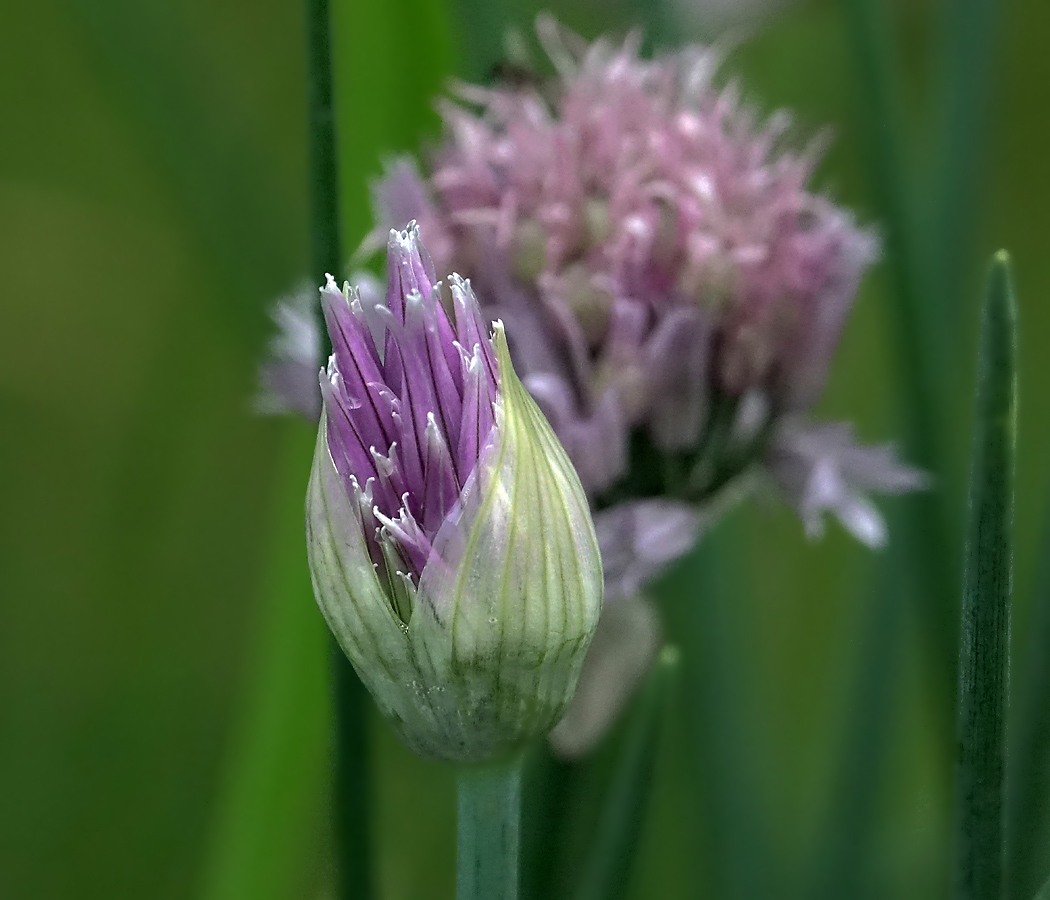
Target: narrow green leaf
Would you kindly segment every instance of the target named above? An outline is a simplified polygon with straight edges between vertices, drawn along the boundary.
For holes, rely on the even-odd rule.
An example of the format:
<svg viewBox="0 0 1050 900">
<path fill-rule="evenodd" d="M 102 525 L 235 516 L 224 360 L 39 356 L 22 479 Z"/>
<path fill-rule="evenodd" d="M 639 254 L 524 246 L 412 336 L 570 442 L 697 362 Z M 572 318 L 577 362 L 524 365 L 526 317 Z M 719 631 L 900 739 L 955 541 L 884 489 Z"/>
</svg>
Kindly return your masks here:
<svg viewBox="0 0 1050 900">
<path fill-rule="evenodd" d="M 368 693 L 334 639 L 329 640 L 335 703 L 335 757 L 333 793 L 337 873 L 337 895 L 340 900 L 368 898 L 372 891 L 370 789 L 367 725 Z M 314 284 L 323 284 L 326 274 L 339 275 L 343 261 L 341 231 L 337 128 L 334 98 L 333 43 L 334 39 L 329 0 L 306 0 L 307 77 L 310 168 L 311 268 Z"/>
<path fill-rule="evenodd" d="M 1008 800 L 1007 815 L 1009 872 L 1008 883 L 1010 897 L 1025 900 L 1038 883 L 1047 860 L 1046 843 L 1050 830 L 1050 706 L 1046 699 L 1050 696 L 1050 515 L 1047 515 L 1043 536 L 1042 569 L 1031 609 L 1023 670 L 1017 681 L 1017 699 L 1013 706 L 1008 783 Z"/>
<path fill-rule="evenodd" d="M 677 675 L 679 660 L 678 651 L 672 647 L 665 647 L 637 700 L 599 816 L 597 831 L 582 871 L 577 900 L 615 900 L 624 894 L 643 828 L 650 797 L 653 774 L 663 726 L 669 715 L 669 701 Z"/>
<path fill-rule="evenodd" d="M 902 93 L 895 65 L 896 55 L 890 31 L 887 4 L 879 0 L 843 0 L 843 8 L 859 79 L 861 122 L 880 210 L 887 226 L 887 246 L 892 286 L 893 343 L 900 375 L 900 393 L 908 456 L 917 464 L 936 473 L 944 472 L 943 418 L 951 368 L 945 364 L 944 330 L 928 302 L 930 277 L 923 264 L 927 256 L 913 199 L 918 195 L 905 136 Z M 955 689 L 955 632 L 954 598 L 957 594 L 956 566 L 953 560 L 953 531 L 943 505 L 943 492 L 934 491 L 915 503 L 897 538 L 910 550 L 909 563 L 920 606 L 918 612 L 929 648 L 929 671 L 945 701 L 937 707 L 945 712 L 942 732 L 947 742 L 951 733 L 950 701 Z"/>
<path fill-rule="evenodd" d="M 748 669 L 734 643 L 729 611 L 733 608 L 743 562 L 736 525 L 730 516 L 707 534 L 695 552 L 680 563 L 665 583 L 668 616 L 682 645 L 682 703 L 697 805 L 709 827 L 710 844 L 701 875 L 710 896 L 731 900 L 775 896 L 778 882 L 764 802 L 758 790 L 756 744 L 748 735 L 745 698 L 740 673 Z"/>
<path fill-rule="evenodd" d="M 1000 900 L 1003 887 L 1003 837 L 1002 814 L 1012 577 L 1012 532 L 1016 428 L 1016 314 L 1007 253 L 999 252 L 992 263 L 982 317 L 971 466 L 969 520 L 964 569 L 960 645 L 955 885 L 955 900 Z"/>
<path fill-rule="evenodd" d="M 302 530 L 303 497 L 315 440 L 313 429 L 294 419 L 279 423 L 284 444 L 274 475 L 275 497 L 272 532 L 261 579 L 263 600 L 246 694 L 230 745 L 228 764 L 217 802 L 201 896 L 206 900 L 284 900 L 305 890 L 312 850 L 323 833 L 322 817 L 325 759 L 328 751 L 330 706 L 328 697 L 327 630 L 313 600 Z"/>
<path fill-rule="evenodd" d="M 942 30 L 945 40 L 940 108 L 943 114 L 933 168 L 932 227 L 935 274 L 935 314 L 945 331 L 949 347 L 957 343 L 958 325 L 965 317 L 959 315 L 959 298 L 965 296 L 964 287 L 971 273 L 972 244 L 975 234 L 975 215 L 980 187 L 987 181 L 980 177 L 980 168 L 987 142 L 987 124 L 1002 3 L 997 0 L 957 0 L 942 9 Z"/>
<path fill-rule="evenodd" d="M 1050 900 L 1050 880 L 1049 878 L 1033 899 L 1034 900 Z"/>
<path fill-rule="evenodd" d="M 871 840 L 877 820 L 877 802 L 884 788 L 883 778 L 893 725 L 894 702 L 903 664 L 902 591 L 899 575 L 901 568 L 894 557 L 901 552 L 900 541 L 891 544 L 890 558 L 878 557 L 875 563 L 879 568 L 876 587 L 869 602 L 870 608 L 865 620 L 855 686 L 850 695 L 841 763 L 836 778 L 832 805 L 818 845 L 811 895 L 816 900 L 838 900 L 859 895 L 868 878 Z"/>
</svg>

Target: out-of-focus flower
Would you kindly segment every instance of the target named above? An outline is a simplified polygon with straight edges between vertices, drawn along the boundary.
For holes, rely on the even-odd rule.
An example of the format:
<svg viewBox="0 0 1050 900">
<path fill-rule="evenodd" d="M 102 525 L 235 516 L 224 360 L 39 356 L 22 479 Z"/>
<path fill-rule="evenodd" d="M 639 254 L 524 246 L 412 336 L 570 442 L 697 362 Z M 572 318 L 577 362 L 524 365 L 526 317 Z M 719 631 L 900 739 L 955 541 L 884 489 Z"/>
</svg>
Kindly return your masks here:
<svg viewBox="0 0 1050 900">
<path fill-rule="evenodd" d="M 595 636 L 585 660 L 575 695 L 564 716 L 549 736 L 550 745 L 557 755 L 566 759 L 578 758 L 592 752 L 617 719 L 651 667 L 660 647 L 661 635 L 659 616 L 654 606 L 644 595 L 607 597 Z"/>
<path fill-rule="evenodd" d="M 320 414 L 321 399 L 316 376 L 321 357 L 321 339 L 315 287 L 303 285 L 290 296 L 279 298 L 271 308 L 271 315 L 277 330 L 268 344 L 266 357 L 259 370 L 259 390 L 254 402 L 255 411 L 264 415 L 298 414 L 314 423 Z"/>
<path fill-rule="evenodd" d="M 452 275 L 449 284 L 452 321 L 441 304 L 441 289 L 414 225 L 390 235 L 387 303 L 366 305 L 356 290 L 339 291 L 331 278 L 321 295 L 334 352 L 321 379 L 324 406 L 307 503 L 308 548 L 315 593 L 331 629 L 378 704 L 410 747 L 423 754 L 449 759 L 478 760 L 502 753 L 547 732 L 563 713 L 571 697 L 602 603 L 602 573 L 597 541 L 583 488 L 554 433 L 513 372 L 501 322 L 488 334 L 469 283 Z"/>
<path fill-rule="evenodd" d="M 870 547 L 882 547 L 887 541 L 886 527 L 882 516 L 866 495 L 872 491 L 894 494 L 910 492 L 927 486 L 927 477 L 921 472 L 898 462 L 892 445 L 862 446 L 857 444 L 849 423 L 826 423 L 812 424 L 790 419 L 779 426 L 767 456 L 767 466 L 775 481 L 797 511 L 810 537 L 819 537 L 823 534 L 825 512 L 833 514 L 851 534 Z"/>
<path fill-rule="evenodd" d="M 850 213 L 806 188 L 819 154 L 818 142 L 797 153 L 787 145 L 790 117 L 780 112 L 763 122 L 742 102 L 735 82 L 720 89 L 713 83 L 720 60 L 715 50 L 693 47 L 649 62 L 639 59 L 637 35 L 618 45 L 603 39 L 587 45 L 543 17 L 538 30 L 559 75 L 553 86 L 459 87 L 460 102 L 442 105 L 447 137 L 434 152 L 425 179 L 411 161 L 397 161 L 374 192 L 379 220 L 418 215 L 441 264 L 468 272 L 508 326 L 516 365 L 574 460 L 589 493 L 601 507 L 628 495 L 670 495 L 702 503 L 761 456 L 776 421 L 815 402 L 861 275 L 879 253 L 875 234 L 857 227 Z M 650 472 L 641 485 L 639 455 L 668 459 L 659 477 Z"/>
<path fill-rule="evenodd" d="M 557 75 L 552 79 L 522 78 L 490 88 L 459 85 L 456 98 L 440 105 L 446 133 L 421 167 L 409 159 L 395 160 L 373 191 L 379 229 L 417 217 L 442 270 L 455 268 L 473 278 L 489 314 L 505 320 L 517 371 L 561 439 L 599 516 L 626 509 L 624 520 L 639 526 L 607 550 L 609 596 L 635 597 L 643 588 L 656 546 L 661 566 L 688 550 L 701 530 L 697 525 L 675 529 L 659 516 L 639 516 L 635 503 L 656 499 L 692 507 L 703 524 L 758 483 L 778 484 L 815 537 L 823 511 L 832 511 L 862 540 L 875 547 L 885 541 L 884 525 L 864 492 L 913 490 L 922 483 L 917 473 L 896 463 L 889 448 L 863 449 L 833 426 L 798 426 L 818 398 L 861 277 L 879 254 L 878 239 L 846 210 L 809 188 L 823 140 L 793 150 L 791 117 L 780 111 L 763 120 L 743 102 L 736 82 L 718 83 L 719 50 L 694 46 L 648 61 L 638 57 L 640 39 L 584 41 L 542 16 L 536 29 Z M 594 660 L 605 700 L 594 700 L 594 709 L 615 709 L 613 682 L 636 683 L 631 655 L 611 650 L 611 661 Z M 569 725 L 559 733 L 562 748 L 589 746 L 588 725 L 572 738 Z M 609 716 L 580 710 L 566 720 L 592 724 Z M 373 237 L 361 251 L 379 248 Z"/>
</svg>

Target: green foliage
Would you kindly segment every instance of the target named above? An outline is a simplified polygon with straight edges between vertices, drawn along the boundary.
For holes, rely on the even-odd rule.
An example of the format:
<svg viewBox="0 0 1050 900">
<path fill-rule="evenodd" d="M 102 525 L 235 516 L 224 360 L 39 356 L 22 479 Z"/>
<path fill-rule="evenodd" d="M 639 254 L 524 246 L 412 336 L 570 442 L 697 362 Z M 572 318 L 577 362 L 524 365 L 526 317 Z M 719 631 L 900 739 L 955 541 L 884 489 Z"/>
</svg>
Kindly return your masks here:
<svg viewBox="0 0 1050 900">
<path fill-rule="evenodd" d="M 997 900 L 1002 896 L 1004 829 L 1002 824 L 1010 653 L 1010 624 L 1013 572 L 1013 519 L 1015 462 L 1017 427 L 1016 310 L 1006 252 L 998 253 L 992 265 L 982 317 L 970 488 L 970 513 L 963 584 L 958 725 L 955 892 L 956 900 Z"/>
<path fill-rule="evenodd" d="M 284 509 L 295 511 L 297 441 L 285 424 L 256 419 L 247 410 L 269 302 L 306 274 L 308 263 L 304 33 L 299 1 L 134 4 L 112 0 L 43 0 L 11 6 L 0 30 L 0 98 L 5 131 L 0 153 L 0 575 L 0 797 L 0 895 L 13 898 L 185 898 L 241 868 L 250 896 L 317 897 L 329 882 L 326 655 L 309 650 L 324 634 L 293 546 L 281 552 Z M 785 511 L 747 509 L 733 523 L 725 615 L 731 627 L 705 637 L 730 657 L 734 680 L 716 674 L 707 697 L 726 686 L 739 727 L 726 735 L 720 718 L 701 721 L 702 735 L 746 756 L 739 797 L 717 765 L 700 772 L 735 817 L 750 805 L 781 859 L 820 859 L 836 798 L 846 807 L 844 746 L 882 755 L 884 781 L 866 801 L 866 895 L 921 900 L 946 896 L 949 761 L 943 751 L 951 676 L 929 691 L 930 645 L 953 646 L 952 591 L 920 642 L 899 616 L 889 721 L 866 720 L 882 750 L 861 739 L 868 653 L 863 605 L 895 557 L 869 557 L 836 533 L 811 547 Z M 975 190 L 957 219 L 981 254 L 1002 243 L 1014 250 L 1024 314 L 1020 375 L 1026 391 L 1026 428 L 1018 447 L 1017 584 L 1030 584 L 1043 545 L 1034 539 L 1050 480 L 1044 449 L 1050 437 L 1050 360 L 1042 350 L 1050 333 L 1050 262 L 1045 252 L 1050 189 L 1046 174 L 1049 7 L 1041 0 L 999 3 L 1003 51 L 984 126 L 966 106 L 921 134 L 944 95 L 924 82 L 941 23 L 927 18 L 931 4 L 889 4 L 905 107 L 899 139 L 930 153 L 939 193 Z M 469 72 L 454 12 L 436 0 L 335 4 L 345 256 L 368 229 L 367 184 L 385 154 L 414 147 L 437 127 L 430 102 L 449 74 Z M 944 512 L 949 577 L 960 530 L 975 288 L 970 276 L 945 289 L 916 338 L 940 387 L 924 398 L 895 355 L 905 348 L 883 273 L 868 281 L 847 330 L 822 412 L 855 419 L 868 440 L 902 433 L 892 421 L 896 395 L 935 408 L 941 458 L 932 472 Z M 728 66 L 762 108 L 793 107 L 804 135 L 829 122 L 837 138 L 817 181 L 888 231 L 896 227 L 862 176 L 869 111 L 849 75 L 859 58 L 845 43 L 840 4 L 818 0 L 795 5 L 732 54 Z M 375 761 L 373 826 L 378 898 L 452 895 L 454 792 L 447 770 L 414 758 L 379 724 L 369 737 Z M 708 792 L 686 790 L 698 767 L 683 721 L 657 767 L 650 816 L 627 896 L 713 897 L 715 875 L 731 865 Z M 625 25 L 624 5 L 564 3 L 554 9 L 592 33 Z M 669 614 L 697 595 L 691 561 L 665 585 Z M 1027 900 L 1047 869 L 1045 837 L 1033 844 L 1018 900 Z M 1037 614 L 1018 593 L 1017 638 L 1036 661 Z M 598 804 L 614 747 L 572 786 Z M 945 147 L 972 148 L 952 132 L 983 134 L 990 150 L 982 160 L 946 161 Z M 989 48 L 978 28 L 961 37 L 939 73 Z M 272 801 L 279 814 L 264 823 L 232 815 L 242 807 Z M 942 366 L 926 356 L 939 337 L 965 352 Z M 892 591 L 906 604 L 916 584 L 907 566 Z M 682 646 L 683 664 L 694 653 L 684 628 L 669 635 Z M 519 3 L 511 15 L 526 25 L 539 4 Z M 907 102 L 918 95 L 938 98 L 914 117 Z M 969 251 L 944 232 L 964 266 Z M 894 528 L 905 551 L 922 545 Z M 887 275 L 898 262 L 890 233 Z M 928 211 L 914 214 L 921 230 L 934 220 Z"/>
</svg>

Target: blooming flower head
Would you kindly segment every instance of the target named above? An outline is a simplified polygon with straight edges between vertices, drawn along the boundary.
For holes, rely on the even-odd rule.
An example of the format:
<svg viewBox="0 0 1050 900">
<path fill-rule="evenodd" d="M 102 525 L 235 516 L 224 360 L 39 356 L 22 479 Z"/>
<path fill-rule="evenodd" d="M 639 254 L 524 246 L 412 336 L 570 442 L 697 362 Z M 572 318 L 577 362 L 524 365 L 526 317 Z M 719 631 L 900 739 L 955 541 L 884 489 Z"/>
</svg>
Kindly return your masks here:
<svg viewBox="0 0 1050 900">
<path fill-rule="evenodd" d="M 688 549 L 721 511 L 759 485 L 772 485 L 799 512 L 809 535 L 820 535 L 823 514 L 830 511 L 860 540 L 874 547 L 886 542 L 882 517 L 865 495 L 872 491 L 902 492 L 922 486 L 922 474 L 898 463 L 890 447 L 861 448 L 847 425 L 808 422 L 807 414 L 823 390 L 830 363 L 863 273 L 878 256 L 878 238 L 842 208 L 810 187 L 822 140 L 794 150 L 791 117 L 782 111 L 763 119 L 743 102 L 736 82 L 718 82 L 721 53 L 696 45 L 649 61 L 639 57 L 640 39 L 584 41 L 542 16 L 536 29 L 556 74 L 552 78 L 518 77 L 492 87 L 461 85 L 440 107 L 446 133 L 422 164 L 396 159 L 373 189 L 378 230 L 402 220 L 419 218 L 440 268 L 454 268 L 472 277 L 489 315 L 506 321 L 515 366 L 569 453 L 589 497 L 606 552 L 608 597 L 638 606 L 647 578 Z M 650 653 L 626 653 L 629 629 L 604 616 L 596 645 L 606 660 L 589 659 L 576 708 L 601 694 L 593 709 L 572 709 L 556 737 L 566 754 L 591 746 L 623 702 L 611 685 L 633 683 Z M 619 621 L 642 621 L 635 608 L 624 605 Z"/>
<path fill-rule="evenodd" d="M 661 455 L 676 457 L 677 484 L 663 481 L 642 491 L 704 500 L 764 447 L 772 421 L 787 411 L 805 409 L 817 399 L 861 274 L 877 255 L 877 241 L 844 210 L 806 188 L 819 154 L 815 144 L 799 154 L 786 145 L 790 117 L 780 112 L 764 122 L 740 102 L 737 85 L 715 88 L 718 53 L 695 46 L 650 62 L 639 58 L 637 35 L 619 45 L 603 39 L 588 45 L 542 18 L 538 29 L 559 75 L 553 87 L 460 87 L 460 102 L 442 105 L 447 137 L 433 155 L 425 181 L 408 162 L 397 163 L 376 190 L 380 219 L 411 214 L 425 222 L 440 262 L 469 272 L 510 326 L 516 363 L 573 457 L 592 496 L 604 504 L 631 475 L 636 436 Z M 725 444 L 737 419 L 751 429 L 734 448 Z"/>
<path fill-rule="evenodd" d="M 324 405 L 307 506 L 308 545 L 315 592 L 329 625 L 373 696 L 409 745 L 425 755 L 456 759 L 481 759 L 507 750 L 550 729 L 566 708 L 597 620 L 602 594 L 601 563 L 585 495 L 567 456 L 511 366 L 502 323 L 488 333 L 469 282 L 450 278 L 451 320 L 441 303 L 441 289 L 413 222 L 406 231 L 390 233 L 387 304 L 365 304 L 354 290 L 339 291 L 331 277 L 321 296 L 333 353 L 321 380 Z"/>
</svg>

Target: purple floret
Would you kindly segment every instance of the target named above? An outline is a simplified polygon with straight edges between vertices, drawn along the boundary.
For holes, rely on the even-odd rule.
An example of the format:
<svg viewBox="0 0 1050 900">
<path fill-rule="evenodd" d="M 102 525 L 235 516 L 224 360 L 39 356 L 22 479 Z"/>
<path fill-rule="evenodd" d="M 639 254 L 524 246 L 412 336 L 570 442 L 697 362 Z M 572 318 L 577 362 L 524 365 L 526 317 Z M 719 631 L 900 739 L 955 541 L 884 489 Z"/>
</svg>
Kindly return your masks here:
<svg viewBox="0 0 1050 900">
<path fill-rule="evenodd" d="M 455 506 L 491 437 L 499 380 L 490 338 L 469 283 L 453 275 L 449 283 L 455 322 L 451 322 L 441 302 L 441 286 L 413 221 L 404 232 L 391 231 L 388 247 L 388 286 L 386 304 L 365 305 L 356 291 L 341 292 L 330 275 L 321 300 L 334 352 L 320 378 L 326 413 L 328 447 L 349 495 L 359 503 L 373 561 L 389 573 L 418 582 L 438 530 Z"/>
</svg>

